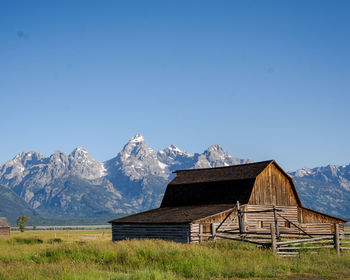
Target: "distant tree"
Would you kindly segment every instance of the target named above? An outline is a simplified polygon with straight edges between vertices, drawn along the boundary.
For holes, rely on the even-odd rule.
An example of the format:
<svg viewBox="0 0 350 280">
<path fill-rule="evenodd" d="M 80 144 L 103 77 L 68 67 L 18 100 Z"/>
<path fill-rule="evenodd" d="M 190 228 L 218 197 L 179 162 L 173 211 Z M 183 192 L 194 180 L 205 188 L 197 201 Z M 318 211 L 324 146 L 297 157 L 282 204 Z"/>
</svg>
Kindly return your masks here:
<svg viewBox="0 0 350 280">
<path fill-rule="evenodd" d="M 19 228 L 22 233 L 24 231 L 26 222 L 30 220 L 30 218 L 26 216 L 20 216 L 17 220 L 17 225 Z"/>
</svg>

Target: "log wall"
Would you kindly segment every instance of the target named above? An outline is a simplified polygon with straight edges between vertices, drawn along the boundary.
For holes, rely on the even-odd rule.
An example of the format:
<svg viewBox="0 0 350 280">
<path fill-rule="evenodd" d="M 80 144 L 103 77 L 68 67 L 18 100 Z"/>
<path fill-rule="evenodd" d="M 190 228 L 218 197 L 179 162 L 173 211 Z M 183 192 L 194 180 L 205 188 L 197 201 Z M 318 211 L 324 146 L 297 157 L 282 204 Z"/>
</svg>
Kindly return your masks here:
<svg viewBox="0 0 350 280">
<path fill-rule="evenodd" d="M 8 227 L 3 227 L 5 228 L 0 228 L 0 237 L 3 236 L 3 237 L 10 236 L 10 228 Z"/>
<path fill-rule="evenodd" d="M 274 223 L 274 217 L 273 212 L 264 212 L 262 213 L 250 213 L 244 214 L 245 228 L 246 231 L 266 232 L 270 232 L 270 224 Z M 293 223 L 298 223 L 298 206 L 281 206 L 277 205 L 276 208 L 283 211 L 278 211 L 277 213 L 282 216 L 286 218 Z M 289 224 L 281 217 L 277 216 L 278 225 L 280 232 L 298 232 L 297 228 Z M 246 209 L 247 212 L 252 211 L 273 210 L 273 205 L 247 205 Z"/>
<path fill-rule="evenodd" d="M 112 226 L 112 241 L 118 241 L 128 239 L 160 239 L 177 242 L 184 243 L 190 242 L 190 224 L 127 224 L 113 223 Z"/>
<path fill-rule="evenodd" d="M 344 224 L 341 221 L 333 217 L 331 217 L 321 213 L 319 213 L 310 209 L 303 208 L 299 208 L 299 214 L 300 220 L 298 220 L 302 223 L 332 223 L 332 224 L 337 223 Z"/>
<path fill-rule="evenodd" d="M 277 205 L 276 208 L 283 211 L 276 212 L 305 231 L 310 234 L 334 234 L 334 220 L 329 220 L 322 222 L 316 222 L 300 223 L 300 208 L 296 206 L 281 206 Z M 259 213 L 244 213 L 243 217 L 244 225 L 244 232 L 261 232 L 270 233 L 270 225 L 275 222 L 273 212 L 261 212 Z M 210 234 L 210 224 L 213 223 L 216 229 L 226 216 L 221 213 L 208 218 L 200 220 L 191 224 L 191 233 L 190 242 L 199 242 L 200 225 L 202 225 L 202 234 Z M 292 233 L 290 234 L 302 233 L 298 228 L 289 223 L 281 217 L 277 216 L 278 226 L 279 232 L 285 234 Z M 237 234 L 239 229 L 238 218 L 231 222 L 233 217 L 237 214 L 236 210 L 225 223 L 220 227 L 220 231 L 225 230 L 235 231 Z M 242 205 L 241 208 L 244 212 L 268 210 L 273 210 L 273 205 Z M 342 235 L 344 231 L 344 224 L 340 222 L 340 231 Z M 207 236 L 200 238 L 204 241 L 209 239 Z M 335 221 L 339 223 L 339 219 Z"/>
</svg>

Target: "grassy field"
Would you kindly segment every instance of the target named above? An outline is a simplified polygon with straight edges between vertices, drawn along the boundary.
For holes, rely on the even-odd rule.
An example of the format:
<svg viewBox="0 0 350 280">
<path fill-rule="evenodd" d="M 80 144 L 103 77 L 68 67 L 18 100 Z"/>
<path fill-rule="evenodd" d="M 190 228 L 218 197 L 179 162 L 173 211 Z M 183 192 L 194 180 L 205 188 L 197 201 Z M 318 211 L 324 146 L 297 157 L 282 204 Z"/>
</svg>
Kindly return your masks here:
<svg viewBox="0 0 350 280">
<path fill-rule="evenodd" d="M 350 279 L 350 253 L 346 253 L 339 257 L 333 251 L 323 251 L 316 255 L 306 254 L 288 259 L 275 256 L 269 250 L 262 250 L 250 245 L 233 242 L 225 242 L 194 244 L 176 244 L 171 242 L 157 241 L 127 241 L 111 243 L 111 231 L 56 231 L 56 240 L 54 231 L 42 231 L 12 232 L 10 238 L 0 238 L 0 279 L 125 279 L 296 279 Z"/>
</svg>

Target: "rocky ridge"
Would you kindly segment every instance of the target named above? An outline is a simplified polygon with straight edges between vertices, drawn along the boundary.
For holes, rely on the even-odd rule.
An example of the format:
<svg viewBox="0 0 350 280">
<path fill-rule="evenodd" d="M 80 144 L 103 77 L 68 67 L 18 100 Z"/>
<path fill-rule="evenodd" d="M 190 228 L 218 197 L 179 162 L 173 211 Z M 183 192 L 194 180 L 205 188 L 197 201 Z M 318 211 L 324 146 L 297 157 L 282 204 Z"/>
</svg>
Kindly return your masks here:
<svg viewBox="0 0 350 280">
<path fill-rule="evenodd" d="M 22 152 L 0 167 L 0 184 L 14 192 L 43 217 L 67 218 L 82 217 L 94 217 L 113 214 L 128 214 L 159 206 L 162 197 L 167 184 L 173 177 L 172 171 L 180 169 L 225 166 L 251 162 L 251 160 L 234 158 L 223 150 L 220 145 L 213 145 L 201 154 L 190 154 L 173 145 L 157 152 L 149 148 L 142 135 L 139 134 L 129 140 L 122 150 L 117 156 L 104 162 L 99 162 L 92 158 L 84 148 L 78 147 L 68 155 L 60 151 L 55 152 L 52 156 L 46 157 L 36 152 Z"/>
<path fill-rule="evenodd" d="M 68 155 L 59 151 L 48 157 L 36 152 L 21 152 L 11 160 L 0 166 L 0 184 L 3 194 L 0 198 L 0 213 L 2 205 L 19 205 L 29 213 L 37 213 L 46 218 L 72 218 L 101 217 L 119 214 L 124 215 L 158 207 L 160 203 L 167 184 L 174 176 L 173 171 L 181 169 L 217 167 L 253 162 L 248 159 L 241 159 L 233 157 L 219 145 L 212 145 L 202 153 L 190 154 L 173 145 L 159 151 L 155 151 L 146 144 L 143 135 L 139 134 L 129 140 L 122 150 L 113 158 L 104 162 L 97 161 L 91 157 L 86 149 L 79 147 L 75 149 Z M 306 167 L 290 173 L 294 180 L 304 206 L 344 218 L 350 218 L 350 164 L 341 166 L 330 165 L 311 169 Z M 5 200 L 13 199 L 12 204 Z"/>
<path fill-rule="evenodd" d="M 342 217 L 346 219 L 350 217 L 350 164 L 341 166 L 331 165 L 311 169 L 306 167 L 290 173 L 293 178 L 300 196 L 304 205 L 310 208 L 336 216 Z"/>
</svg>

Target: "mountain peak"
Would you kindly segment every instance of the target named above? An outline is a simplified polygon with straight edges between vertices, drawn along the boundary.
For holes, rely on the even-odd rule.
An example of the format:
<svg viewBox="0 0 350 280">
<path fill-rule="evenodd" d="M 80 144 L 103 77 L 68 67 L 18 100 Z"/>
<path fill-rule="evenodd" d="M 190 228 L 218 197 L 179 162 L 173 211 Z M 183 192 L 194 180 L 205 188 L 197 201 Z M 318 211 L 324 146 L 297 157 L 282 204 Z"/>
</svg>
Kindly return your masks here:
<svg viewBox="0 0 350 280">
<path fill-rule="evenodd" d="M 27 159 L 33 157 L 38 158 L 43 157 L 42 155 L 34 151 L 26 152 L 28 151 L 23 151 L 21 152 L 14 157 L 14 159 L 22 159 L 26 158 Z"/>
<path fill-rule="evenodd" d="M 138 134 L 136 135 L 129 140 L 129 144 L 131 142 L 135 143 L 140 142 L 144 142 L 144 136 L 142 134 Z"/>
<path fill-rule="evenodd" d="M 210 152 L 217 151 L 224 152 L 224 151 L 220 144 L 213 144 L 215 145 L 212 145 L 206 150 Z"/>
<path fill-rule="evenodd" d="M 49 157 L 49 161 L 53 163 L 55 163 L 66 164 L 66 163 L 68 159 L 67 155 L 63 152 L 59 150 L 57 150 L 56 152 Z"/>
<path fill-rule="evenodd" d="M 73 151 L 82 152 L 80 151 L 85 152 L 86 152 L 88 151 L 84 148 L 80 146 L 76 147 Z"/>
<path fill-rule="evenodd" d="M 158 152 L 158 153 L 162 154 L 164 153 L 168 155 L 172 155 L 187 154 L 187 153 L 182 151 L 180 148 L 173 144 L 172 144 L 166 148 L 165 149 Z"/>
<path fill-rule="evenodd" d="M 72 151 L 70 155 L 74 156 L 72 157 L 79 156 L 88 156 L 89 154 L 87 150 L 85 148 L 81 147 L 78 147 L 76 148 Z"/>
<path fill-rule="evenodd" d="M 169 149 L 177 152 L 181 152 L 183 151 L 176 146 L 177 145 L 171 144 L 168 148 Z"/>
<path fill-rule="evenodd" d="M 23 151 L 19 153 L 12 159 L 16 160 L 14 159 L 21 159 L 26 156 L 26 154 L 29 152 Z"/>
<path fill-rule="evenodd" d="M 37 163 L 45 157 L 39 153 L 32 151 L 29 152 L 23 151 L 22 152 L 16 155 L 13 159 L 14 162 L 17 162 L 21 164 L 26 167 L 28 167 L 32 165 Z"/>
<path fill-rule="evenodd" d="M 304 168 L 299 169 L 294 172 L 294 176 L 297 177 L 303 177 L 309 175 L 311 175 L 313 173 L 311 169 L 307 167 L 302 167 Z"/>
</svg>

